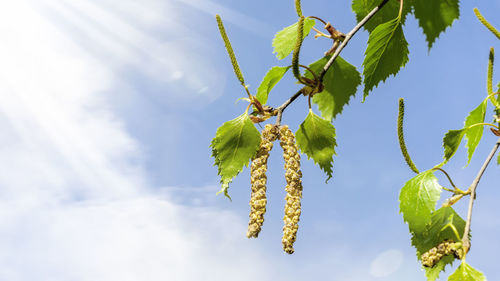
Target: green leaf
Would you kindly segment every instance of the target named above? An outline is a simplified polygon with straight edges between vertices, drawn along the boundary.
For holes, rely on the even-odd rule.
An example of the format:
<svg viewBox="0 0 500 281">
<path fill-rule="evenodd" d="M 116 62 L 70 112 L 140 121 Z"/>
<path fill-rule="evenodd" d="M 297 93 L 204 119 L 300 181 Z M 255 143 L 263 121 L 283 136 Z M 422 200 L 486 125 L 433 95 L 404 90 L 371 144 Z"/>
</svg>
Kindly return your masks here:
<svg viewBox="0 0 500 281">
<path fill-rule="evenodd" d="M 317 104 L 323 118 L 331 121 L 336 115 L 342 112 L 344 106 L 348 104 L 351 97 L 355 95 L 359 84 L 361 83 L 361 78 L 360 74 L 353 65 L 350 64 L 339 56 L 337 57 L 332 65 L 326 73 L 323 80 L 324 87 L 323 91 L 314 95 L 312 101 Z M 308 66 L 318 75 L 331 57 L 331 55 L 322 58 Z M 306 71 L 306 77 L 312 79 L 313 79 L 313 75 Z"/>
<path fill-rule="evenodd" d="M 427 281 L 434 281 L 439 278 L 440 273 L 444 271 L 447 265 L 451 265 L 454 262 L 455 258 L 454 256 L 445 256 L 433 267 L 425 267 L 425 274 L 427 278 Z"/>
<path fill-rule="evenodd" d="M 481 124 L 481 126 L 476 126 L 466 130 L 465 134 L 467 141 L 466 145 L 468 150 L 468 162 L 469 164 L 473 154 L 483 135 L 484 128 Z M 465 128 L 475 124 L 480 123 L 484 123 L 486 113 L 487 105 L 487 100 L 484 100 L 479 106 L 469 113 L 465 121 Z"/>
<path fill-rule="evenodd" d="M 400 4 L 399 1 L 392 1 L 390 0 L 384 5 L 382 9 L 377 12 L 363 27 L 371 33 L 377 26 L 393 19 L 398 16 Z M 352 0 L 352 9 L 356 16 L 357 21 L 359 22 L 374 8 L 380 4 L 381 0 Z M 402 19 L 402 23 L 405 23 L 406 16 L 410 11 L 410 6 L 405 3 L 403 7 Z"/>
<path fill-rule="evenodd" d="M 486 281 L 486 278 L 483 273 L 475 269 L 463 261 L 462 263 L 456 270 L 453 274 L 449 276 L 448 281 Z"/>
<path fill-rule="evenodd" d="M 428 231 L 428 234 L 438 240 L 438 243 L 442 242 L 445 240 L 452 240 L 458 242 L 462 239 L 465 229 L 466 223 L 455 211 L 452 207 L 442 207 L 432 214 L 432 220 L 431 225 Z"/>
<path fill-rule="evenodd" d="M 431 222 L 424 232 L 416 233 L 412 233 L 412 244 L 417 250 L 417 256 L 420 261 L 422 254 L 446 240 L 460 241 L 465 229 L 465 221 L 454 211 L 452 207 L 443 207 L 432 213 Z M 446 266 L 453 263 L 456 258 L 453 256 L 446 256 L 441 259 L 433 268 L 425 268 L 426 274 L 428 281 L 435 281 L 439 276 L 440 272 L 444 271 Z M 453 228 L 455 229 L 459 236 L 458 240 Z"/>
<path fill-rule="evenodd" d="M 412 243 L 416 250 L 420 260 L 420 255 L 421 255 L 442 242 L 446 240 L 452 240 L 456 242 L 460 241 L 464 233 L 466 223 L 455 211 L 452 207 L 443 207 L 433 212 L 431 216 L 430 223 L 423 232 L 413 232 Z M 457 232 L 458 236 L 454 233 Z"/>
<path fill-rule="evenodd" d="M 311 157 L 317 165 L 318 163 L 320 167 L 328 176 L 328 180 L 332 177 L 332 173 L 333 155 L 336 154 L 334 149 L 336 145 L 335 134 L 335 127 L 329 122 L 316 115 L 310 110 L 308 115 L 296 133 L 297 144 L 301 151 L 307 155 L 309 160 Z"/>
<path fill-rule="evenodd" d="M 272 45 L 274 49 L 273 53 L 277 53 L 277 58 L 280 60 L 285 58 L 292 52 L 294 48 L 296 43 L 297 36 L 298 22 L 292 25 L 285 28 L 277 33 L 276 34 L 273 40 Z M 303 39 L 307 36 L 312 28 L 315 24 L 314 19 L 306 18 L 304 22 Z"/>
<path fill-rule="evenodd" d="M 403 218 L 408 224 L 411 231 L 417 233 L 421 233 L 425 231 L 427 225 L 431 223 L 431 213 L 435 210 L 436 202 L 440 199 L 441 187 L 438 183 L 437 179 L 434 175 L 432 170 L 421 173 L 408 181 L 401 190 L 399 197 L 400 205 L 400 212 L 403 213 Z"/>
<path fill-rule="evenodd" d="M 275 66 L 270 69 L 266 74 L 257 90 L 257 94 L 256 96 L 259 101 L 262 105 L 266 104 L 268 97 L 269 94 L 273 87 L 279 82 L 290 67 L 291 66 L 283 67 Z"/>
<path fill-rule="evenodd" d="M 215 159 L 215 163 L 218 167 L 218 173 L 221 177 L 222 188 L 220 192 L 224 192 L 225 195 L 229 197 L 227 192 L 229 184 L 232 180 L 243 168 L 243 166 L 248 166 L 249 161 L 256 153 L 259 147 L 261 140 L 260 134 L 246 113 L 238 117 L 225 123 L 217 129 L 216 136 L 212 141 L 210 147 L 212 147 L 212 155 Z"/>
<path fill-rule="evenodd" d="M 434 42 L 441 32 L 445 31 L 448 26 L 451 26 L 455 19 L 458 19 L 459 15 L 459 0 L 441 0 L 439 1 L 435 0 L 431 1 L 427 0 L 412 0 L 415 17 L 418 19 L 420 27 L 424 30 L 428 44 L 430 50 Z"/>
<path fill-rule="evenodd" d="M 464 128 L 465 129 L 455 130 L 449 130 L 445 135 L 443 139 L 444 155 L 445 163 L 455 154 L 465 133 L 466 129 Z"/>
<path fill-rule="evenodd" d="M 400 24 L 400 20 L 397 18 L 388 22 L 387 22 L 376 27 L 370 34 L 363 64 L 364 68 L 363 73 L 364 77 L 364 83 L 365 87 L 363 101 L 370 91 L 377 86 L 380 81 L 385 81 L 391 74 L 396 75 L 399 71 L 408 61 L 408 44 L 404 36 L 402 28 Z"/>
</svg>

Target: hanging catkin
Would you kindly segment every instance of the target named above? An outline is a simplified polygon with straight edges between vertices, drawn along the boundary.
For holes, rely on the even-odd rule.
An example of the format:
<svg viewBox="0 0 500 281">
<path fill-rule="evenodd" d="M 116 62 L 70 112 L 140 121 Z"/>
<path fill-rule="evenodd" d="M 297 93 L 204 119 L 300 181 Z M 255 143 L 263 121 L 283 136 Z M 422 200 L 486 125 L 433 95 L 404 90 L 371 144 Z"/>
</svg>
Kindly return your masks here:
<svg viewBox="0 0 500 281">
<path fill-rule="evenodd" d="M 277 139 L 277 127 L 268 123 L 262 131 L 260 148 L 256 155 L 252 160 L 251 169 L 251 190 L 252 188 L 250 203 L 250 217 L 247 234 L 248 238 L 254 237 L 256 238 L 261 230 L 264 220 L 264 215 L 266 211 L 266 205 L 267 201 L 266 196 L 266 188 L 267 178 L 266 174 L 267 168 L 267 161 L 271 150 L 273 146 L 272 142 Z"/>
<path fill-rule="evenodd" d="M 296 240 L 296 238 L 301 211 L 302 184 L 301 180 L 302 174 L 300 170 L 300 156 L 293 132 L 285 125 L 280 127 L 279 138 L 280 136 L 280 144 L 283 149 L 283 155 L 285 162 L 285 176 L 287 184 L 285 189 L 287 193 L 285 199 L 286 199 L 283 234 L 282 242 L 284 251 L 289 254 L 294 253 L 293 245 Z"/>
</svg>

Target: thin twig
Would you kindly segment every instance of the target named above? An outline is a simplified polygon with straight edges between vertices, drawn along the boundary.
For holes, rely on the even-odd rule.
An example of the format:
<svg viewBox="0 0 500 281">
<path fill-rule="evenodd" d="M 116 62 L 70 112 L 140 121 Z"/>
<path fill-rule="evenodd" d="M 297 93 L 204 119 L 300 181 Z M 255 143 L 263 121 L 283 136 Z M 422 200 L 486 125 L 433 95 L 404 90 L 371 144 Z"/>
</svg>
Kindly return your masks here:
<svg viewBox="0 0 500 281">
<path fill-rule="evenodd" d="M 359 29 L 365 25 L 368 21 L 372 17 L 388 2 L 388 0 L 384 0 L 376 7 L 347 34 L 341 45 L 340 45 L 332 56 L 324 67 L 320 75 L 320 81 L 322 81 L 324 77 L 324 76 L 333 63 L 334 61 L 339 55 L 343 49 Z"/>
<path fill-rule="evenodd" d="M 482 166 L 476 177 L 469 188 L 470 192 L 471 192 L 466 223 L 464 234 L 462 240 L 462 246 L 464 250 L 464 254 L 463 259 L 465 259 L 465 254 L 469 251 L 470 247 L 470 241 L 469 237 L 471 222 L 472 213 L 473 205 L 476 195 L 476 189 L 479 182 L 486 168 L 500 146 L 500 138 L 499 138 L 485 161 Z"/>
<path fill-rule="evenodd" d="M 342 43 L 327 63 L 323 69 L 320 75 L 319 80 L 321 82 L 324 76 L 333 63 L 333 62 L 347 44 L 350 39 L 354 36 L 357 31 L 367 23 L 369 19 L 375 15 L 389 0 L 384 0 L 376 7 L 348 33 Z M 277 116 L 276 125 L 281 125 L 282 114 L 286 107 L 301 95 L 304 89 L 301 89 L 276 109 L 277 111 Z"/>
<path fill-rule="evenodd" d="M 302 94 L 303 89 L 301 89 L 297 92 L 280 106 L 277 108 L 276 109 L 278 113 L 277 114 L 277 118 L 276 125 L 278 125 L 278 127 L 281 123 L 282 115 L 283 112 L 287 107 L 290 104 Z"/>
</svg>

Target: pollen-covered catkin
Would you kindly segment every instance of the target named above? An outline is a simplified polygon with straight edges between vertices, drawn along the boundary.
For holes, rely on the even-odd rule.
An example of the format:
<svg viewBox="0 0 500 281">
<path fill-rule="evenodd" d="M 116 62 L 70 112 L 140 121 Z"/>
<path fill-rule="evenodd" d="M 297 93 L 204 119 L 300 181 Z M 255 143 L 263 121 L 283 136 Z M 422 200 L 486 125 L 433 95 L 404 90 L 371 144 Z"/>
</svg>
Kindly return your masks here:
<svg viewBox="0 0 500 281">
<path fill-rule="evenodd" d="M 266 205 L 267 201 L 266 196 L 266 188 L 267 178 L 266 174 L 267 168 L 267 161 L 271 150 L 273 146 L 272 142 L 277 139 L 277 127 L 268 123 L 262 131 L 260 148 L 256 155 L 252 160 L 251 169 L 251 190 L 252 188 L 250 203 L 250 217 L 247 234 L 248 238 L 254 237 L 256 238 L 261 230 L 264 220 L 264 215 L 266 211 Z"/>
<path fill-rule="evenodd" d="M 296 238 L 301 211 L 302 184 L 301 180 L 302 174 L 300 170 L 300 156 L 298 148 L 295 142 L 295 138 L 293 132 L 285 125 L 280 127 L 279 138 L 280 136 L 280 144 L 283 149 L 283 155 L 285 162 L 285 176 L 287 184 L 285 189 L 287 193 L 285 198 L 286 200 L 284 221 L 283 236 L 282 240 L 283 248 L 286 253 L 291 254 L 294 252 L 293 245 L 296 240 Z"/>
<path fill-rule="evenodd" d="M 455 242 L 450 240 L 446 240 L 438 245 L 438 246 L 432 248 L 421 256 L 422 264 L 423 266 L 428 267 L 432 267 L 436 265 L 444 256 L 454 254 L 452 255 L 456 255 L 458 254 L 455 246 Z"/>
</svg>

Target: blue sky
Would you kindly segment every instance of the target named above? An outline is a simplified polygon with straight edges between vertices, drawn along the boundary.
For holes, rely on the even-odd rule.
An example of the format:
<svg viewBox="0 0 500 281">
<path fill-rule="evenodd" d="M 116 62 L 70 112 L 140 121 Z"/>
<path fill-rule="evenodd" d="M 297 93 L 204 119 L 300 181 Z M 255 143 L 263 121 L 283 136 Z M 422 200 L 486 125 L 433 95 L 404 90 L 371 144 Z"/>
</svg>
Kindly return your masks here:
<svg viewBox="0 0 500 281">
<path fill-rule="evenodd" d="M 445 131 L 462 127 L 464 118 L 484 98 L 488 48 L 499 47 L 498 42 L 475 18 L 471 8 L 476 6 L 499 28 L 500 22 L 494 17 L 500 9 L 499 1 L 461 1 L 461 18 L 438 39 L 430 53 L 415 19 L 409 16 L 404 28 L 410 51 L 410 61 L 396 78 L 390 78 L 373 91 L 363 104 L 360 91 L 335 121 L 338 145 L 333 178 L 325 185 L 326 176 L 303 155 L 304 191 L 303 210 L 295 253 L 290 256 L 281 251 L 281 234 L 285 185 L 280 154 L 272 154 L 269 161 L 268 206 L 264 227 L 258 239 L 245 238 L 250 191 L 248 169 L 239 175 L 229 187 L 233 202 L 214 194 L 220 189 L 208 146 L 218 126 L 242 113 L 246 104 L 235 99 L 246 96 L 234 76 L 216 27 L 214 14 L 221 14 L 250 90 L 255 91 L 268 68 L 289 62 L 275 60 L 270 43 L 275 32 L 296 21 L 293 1 L 163 0 L 99 0 L 22 0 L 5 2 L 0 13 L 0 129 L 0 280 L 53 280 L 57 281 L 136 280 L 307 280 L 425 280 L 410 244 L 407 228 L 398 212 L 398 190 L 412 175 L 400 155 L 396 132 L 397 99 L 406 98 L 406 133 L 408 148 L 421 171 L 441 162 L 441 141 Z M 472 223 L 472 248 L 467 260 L 493 280 L 500 279 L 497 255 L 500 250 L 500 217 L 497 210 L 499 167 L 491 164 L 480 183 Z M 345 33 L 356 24 L 349 3 L 313 0 L 303 2 L 303 14 L 323 17 Z M 464 169 L 466 158 L 463 146 L 446 168 L 459 186 L 467 188 L 497 138 L 486 133 L 470 165 Z M 360 70 L 368 34 L 362 30 L 341 55 Z M 301 53 L 302 62 L 308 63 L 318 59 L 330 43 L 325 40 L 308 38 Z M 283 119 L 295 131 L 307 112 L 306 100 L 300 99 L 288 108 Z M 276 106 L 298 89 L 289 76 L 273 90 L 269 103 Z M 465 216 L 465 202 L 460 202 L 457 209 Z"/>
</svg>

